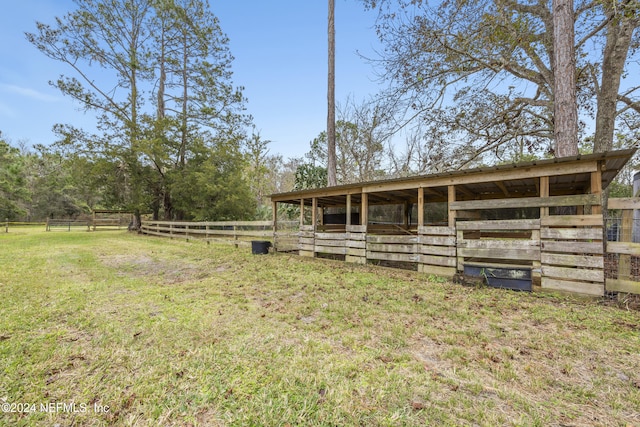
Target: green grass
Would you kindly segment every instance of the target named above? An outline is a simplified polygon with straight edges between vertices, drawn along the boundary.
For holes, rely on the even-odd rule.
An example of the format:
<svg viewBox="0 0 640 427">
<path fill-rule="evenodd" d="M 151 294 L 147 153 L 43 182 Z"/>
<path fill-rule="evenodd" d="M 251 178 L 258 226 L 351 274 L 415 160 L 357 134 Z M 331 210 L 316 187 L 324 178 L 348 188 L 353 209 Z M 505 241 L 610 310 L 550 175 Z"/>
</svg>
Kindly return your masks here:
<svg viewBox="0 0 640 427">
<path fill-rule="evenodd" d="M 0 403 L 37 405 L 35 413 L 0 413 L 0 425 L 101 425 L 304 426 L 540 425 L 640 425 L 640 313 L 597 301 L 458 286 L 429 275 L 283 255 L 254 256 L 248 248 L 151 238 L 120 232 L 45 232 L 40 228 L 0 234 Z M 46 414 L 39 405 L 76 403 L 77 414 L 60 409 Z M 94 412 L 94 405 L 110 406 L 107 412 Z"/>
</svg>

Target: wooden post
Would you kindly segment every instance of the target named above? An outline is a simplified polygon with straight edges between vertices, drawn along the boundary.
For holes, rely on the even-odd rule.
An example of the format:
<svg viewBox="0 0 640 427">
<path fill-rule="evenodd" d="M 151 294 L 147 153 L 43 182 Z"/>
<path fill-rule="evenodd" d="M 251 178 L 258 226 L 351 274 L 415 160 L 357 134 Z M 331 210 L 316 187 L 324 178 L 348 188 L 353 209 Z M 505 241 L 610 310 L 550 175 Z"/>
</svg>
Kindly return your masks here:
<svg viewBox="0 0 640 427">
<path fill-rule="evenodd" d="M 347 194 L 346 197 L 346 226 L 350 226 L 351 224 L 351 205 L 352 201 L 351 198 L 351 194 Z"/>
<path fill-rule="evenodd" d="M 360 213 L 361 225 L 367 226 L 368 224 L 368 194 L 366 193 L 362 193 L 361 204 L 361 211 Z"/>
<path fill-rule="evenodd" d="M 5 220 L 5 232 L 8 233 L 9 224 L 8 220 L 9 221 L 7 217 Z"/>
<path fill-rule="evenodd" d="M 313 198 L 312 199 L 312 226 L 315 233 L 317 226 L 317 209 L 318 211 L 317 198 L 315 197 Z"/>
<path fill-rule="evenodd" d="M 463 240 L 464 235 L 462 230 L 456 230 L 456 221 L 457 211 L 450 209 L 451 203 L 456 202 L 456 190 L 454 185 L 448 185 L 448 225 L 450 228 L 455 230 L 457 242 L 459 242 Z M 456 243 L 457 271 L 464 271 L 464 257 L 458 256 L 457 247 Z"/>
<path fill-rule="evenodd" d="M 455 186 L 453 185 L 449 185 L 448 188 L 448 204 L 449 202 L 448 211 L 448 226 L 451 228 L 455 228 L 456 212 L 456 211 L 450 209 L 450 207 L 449 207 L 451 203 L 456 201 L 456 195 Z"/>
<path fill-rule="evenodd" d="M 304 225 L 304 199 L 300 199 L 300 228 L 301 230 Z"/>
<path fill-rule="evenodd" d="M 93 230 L 94 231 L 96 231 L 96 214 L 95 209 L 92 213 Z"/>
<path fill-rule="evenodd" d="M 277 211 L 277 202 L 272 202 L 272 218 L 273 240 L 273 246 L 274 252 L 277 252 L 277 236 L 278 226 L 277 222 L 278 218 Z"/>
<path fill-rule="evenodd" d="M 602 190 L 601 171 L 599 166 L 597 171 L 591 173 L 591 194 L 595 194 L 602 195 Z M 591 210 L 591 214 L 602 214 L 602 201 L 601 199 L 600 204 L 596 205 L 592 205 Z"/>
<path fill-rule="evenodd" d="M 633 238 L 632 228 L 633 226 L 633 210 L 629 209 L 622 210 L 622 215 L 620 235 L 620 242 L 632 242 Z M 631 255 L 627 254 L 619 254 L 618 275 L 618 279 L 629 280 L 631 273 Z"/>
<path fill-rule="evenodd" d="M 539 184 L 540 192 L 540 197 L 543 198 L 549 197 L 550 193 L 549 181 L 549 177 L 548 176 L 544 176 L 539 178 L 540 182 Z M 542 217 L 549 216 L 549 208 L 547 207 L 541 207 L 540 210 L 540 216 Z"/>
<path fill-rule="evenodd" d="M 418 214 L 418 228 L 423 227 L 424 225 L 424 189 L 425 188 L 422 187 L 418 188 L 418 200 L 417 202 L 418 206 L 417 210 L 418 210 L 417 216 Z"/>
<path fill-rule="evenodd" d="M 234 222 L 233 227 L 234 244 L 235 248 L 238 248 L 238 237 L 237 230 L 237 226 Z"/>
</svg>

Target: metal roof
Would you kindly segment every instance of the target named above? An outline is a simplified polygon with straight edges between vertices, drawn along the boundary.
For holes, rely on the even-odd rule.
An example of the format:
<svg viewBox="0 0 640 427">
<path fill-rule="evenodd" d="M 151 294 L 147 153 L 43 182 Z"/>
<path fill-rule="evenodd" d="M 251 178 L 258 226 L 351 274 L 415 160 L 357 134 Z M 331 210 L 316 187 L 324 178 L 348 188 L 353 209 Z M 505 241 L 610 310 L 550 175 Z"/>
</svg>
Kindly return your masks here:
<svg viewBox="0 0 640 427">
<path fill-rule="evenodd" d="M 601 171 L 601 181 L 603 190 L 610 184 L 618 173 L 636 152 L 636 148 L 569 157 L 538 160 L 533 161 L 460 170 L 441 173 L 348 184 L 336 186 L 274 194 L 270 196 L 273 202 L 299 204 L 301 199 L 309 206 L 316 197 L 319 207 L 346 206 L 346 195 L 351 193 L 352 203 L 359 203 L 362 193 L 368 193 L 369 204 L 415 203 L 417 199 L 417 189 L 421 187 L 425 188 L 425 202 L 447 201 L 447 186 L 456 185 L 456 200 L 489 199 L 511 197 L 529 197 L 539 195 L 539 176 L 549 176 L 550 189 L 551 195 L 585 194 L 591 187 L 591 174 L 598 166 Z"/>
</svg>

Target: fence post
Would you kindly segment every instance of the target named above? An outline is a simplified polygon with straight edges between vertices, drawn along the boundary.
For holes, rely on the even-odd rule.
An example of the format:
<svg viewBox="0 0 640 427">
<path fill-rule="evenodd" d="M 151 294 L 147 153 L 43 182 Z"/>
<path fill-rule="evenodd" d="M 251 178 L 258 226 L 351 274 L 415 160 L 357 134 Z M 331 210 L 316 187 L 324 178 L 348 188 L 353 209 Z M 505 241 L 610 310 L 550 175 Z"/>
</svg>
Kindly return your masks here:
<svg viewBox="0 0 640 427">
<path fill-rule="evenodd" d="M 5 221 L 5 232 L 8 233 L 8 229 L 9 225 L 8 218 L 6 218 Z"/>
<path fill-rule="evenodd" d="M 237 226 L 235 223 L 233 226 L 234 242 L 235 248 L 238 248 L 238 244 L 237 240 L 238 240 L 237 230 Z"/>
</svg>

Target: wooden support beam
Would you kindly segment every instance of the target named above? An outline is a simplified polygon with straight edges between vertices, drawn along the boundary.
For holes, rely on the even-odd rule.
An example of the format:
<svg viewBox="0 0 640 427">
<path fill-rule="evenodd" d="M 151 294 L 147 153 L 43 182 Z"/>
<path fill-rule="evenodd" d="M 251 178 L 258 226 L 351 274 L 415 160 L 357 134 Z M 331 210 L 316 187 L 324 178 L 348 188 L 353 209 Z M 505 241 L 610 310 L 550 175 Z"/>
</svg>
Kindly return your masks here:
<svg viewBox="0 0 640 427">
<path fill-rule="evenodd" d="M 273 228 L 274 236 L 277 231 L 278 231 L 277 218 L 278 218 L 277 211 L 277 202 L 272 202 L 272 216 Z"/>
<path fill-rule="evenodd" d="M 367 226 L 368 224 L 368 206 L 369 208 L 368 199 L 368 194 L 363 192 L 361 201 L 360 218 L 361 222 L 360 220 L 361 225 Z"/>
<path fill-rule="evenodd" d="M 494 184 L 503 192 L 504 196 L 509 197 L 510 195 L 508 190 L 504 184 L 504 183 L 500 181 L 496 181 Z"/>
<path fill-rule="evenodd" d="M 468 197 L 471 198 L 476 198 L 477 196 L 476 194 L 467 189 L 462 185 L 457 185 L 456 188 L 456 190 Z"/>
<path fill-rule="evenodd" d="M 456 199 L 456 187 L 453 185 L 449 185 L 448 188 L 448 227 L 455 228 L 456 211 L 451 208 L 452 203 L 455 203 Z"/>
<path fill-rule="evenodd" d="M 419 189 L 418 187 L 418 200 L 417 204 L 418 208 L 417 207 L 418 213 L 418 227 L 423 227 L 424 225 L 424 188 L 420 187 Z"/>
<path fill-rule="evenodd" d="M 315 196 L 312 200 L 312 224 L 314 231 L 316 230 L 317 226 L 317 222 L 318 204 L 318 200 Z"/>
<path fill-rule="evenodd" d="M 608 202 L 608 209 L 640 209 L 640 198 L 610 198 Z"/>
<path fill-rule="evenodd" d="M 591 173 L 591 194 L 595 194 L 600 195 L 602 194 L 602 175 L 599 167 L 596 171 Z M 602 214 L 602 203 L 600 202 L 599 204 L 591 206 L 592 214 Z"/>
<path fill-rule="evenodd" d="M 549 197 L 550 190 L 549 185 L 549 176 L 543 176 L 539 178 L 539 193 L 541 198 Z M 540 216 L 542 217 L 549 216 L 549 207 L 540 207 Z"/>
<path fill-rule="evenodd" d="M 304 222 L 304 199 L 300 199 L 300 228 L 301 228 L 305 225 Z"/>
<path fill-rule="evenodd" d="M 350 226 L 351 224 L 351 217 L 352 203 L 351 194 L 347 194 L 346 199 L 346 226 Z"/>
</svg>

